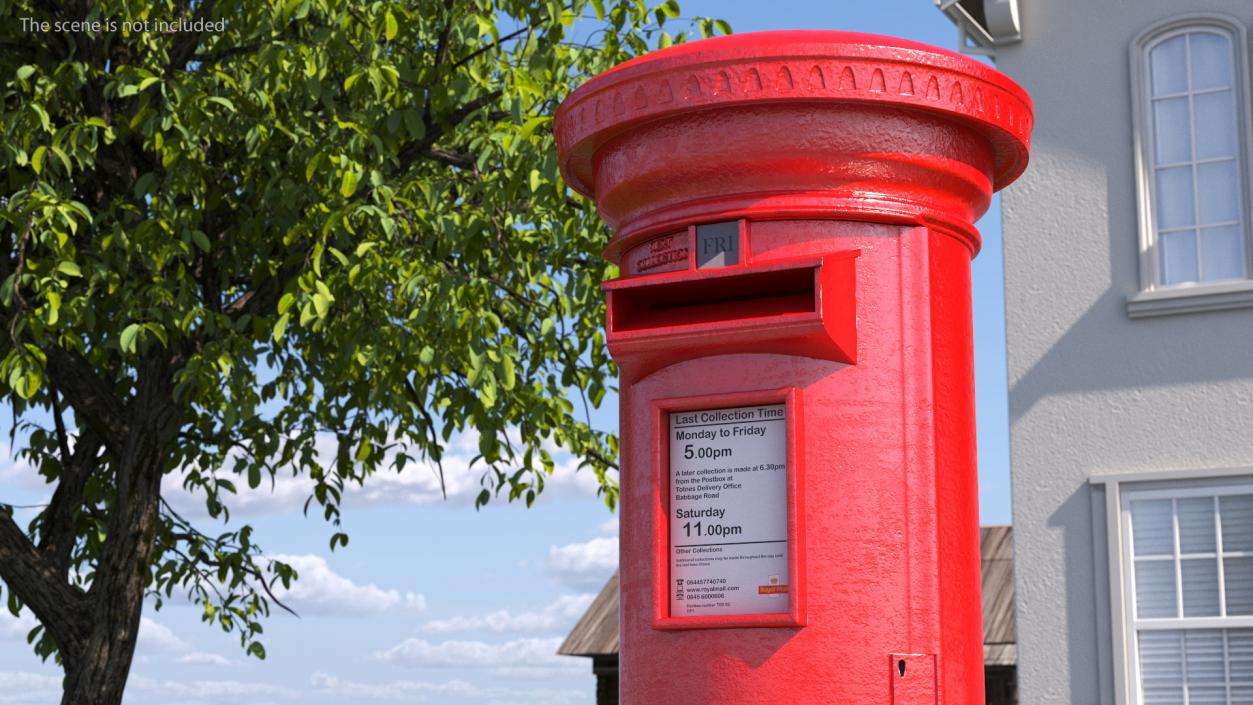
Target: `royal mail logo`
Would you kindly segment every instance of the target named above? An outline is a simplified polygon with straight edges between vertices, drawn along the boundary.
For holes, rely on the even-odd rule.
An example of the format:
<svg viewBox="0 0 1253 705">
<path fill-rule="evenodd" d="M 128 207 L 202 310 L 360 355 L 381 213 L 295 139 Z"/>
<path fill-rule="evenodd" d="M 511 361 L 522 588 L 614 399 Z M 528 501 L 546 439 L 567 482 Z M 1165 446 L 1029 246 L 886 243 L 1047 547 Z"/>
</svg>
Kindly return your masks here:
<svg viewBox="0 0 1253 705">
<path fill-rule="evenodd" d="M 773 575 L 768 578 L 768 584 L 759 586 L 758 590 L 760 594 L 779 594 L 788 592 L 788 586 L 784 584 L 780 584 L 780 579 L 778 575 Z"/>
</svg>

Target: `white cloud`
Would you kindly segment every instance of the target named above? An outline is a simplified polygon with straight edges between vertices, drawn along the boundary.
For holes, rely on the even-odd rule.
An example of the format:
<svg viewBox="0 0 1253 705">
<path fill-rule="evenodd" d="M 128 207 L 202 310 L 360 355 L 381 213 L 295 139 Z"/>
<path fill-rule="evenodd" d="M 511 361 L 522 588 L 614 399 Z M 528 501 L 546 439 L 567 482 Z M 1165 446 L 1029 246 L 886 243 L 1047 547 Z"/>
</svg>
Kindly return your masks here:
<svg viewBox="0 0 1253 705">
<path fill-rule="evenodd" d="M 7 640 L 11 639 L 25 641 L 27 634 L 39 623 L 28 610 L 22 609 L 15 618 L 6 608 L 0 607 L 0 640 Z"/>
<path fill-rule="evenodd" d="M 241 700 L 245 700 L 251 705 L 260 705 L 258 698 L 294 699 L 300 697 L 300 693 L 289 688 L 269 683 L 222 680 L 179 681 L 167 680 L 159 681 L 154 679 L 141 677 L 133 677 L 128 680 L 128 691 L 157 697 L 186 699 L 201 701 L 237 703 Z"/>
<path fill-rule="evenodd" d="M 619 536 L 619 520 L 617 516 L 615 516 L 603 522 L 598 526 L 598 530 L 602 533 L 611 536 Z"/>
<path fill-rule="evenodd" d="M 561 546 L 551 546 L 545 565 L 546 571 L 568 584 L 579 588 L 592 589 L 600 589 L 618 566 L 618 537 L 600 537 L 586 542 L 569 544 Z"/>
<path fill-rule="evenodd" d="M 152 652 L 184 652 L 191 649 L 191 644 L 175 635 L 169 628 L 147 617 L 141 617 L 140 627 L 137 648 Z"/>
<path fill-rule="evenodd" d="M 423 702 L 437 697 L 441 701 L 447 698 L 489 699 L 516 698 L 523 702 L 550 705 L 573 705 L 586 701 L 586 695 L 579 691 L 541 688 L 528 690 L 498 687 L 485 687 L 458 680 L 454 680 L 440 683 L 399 680 L 378 684 L 371 684 L 340 680 L 336 677 L 320 672 L 311 676 L 311 684 L 315 692 L 336 697 L 341 702 L 358 702 L 363 700 L 414 701 Z"/>
<path fill-rule="evenodd" d="M 362 485 L 350 484 L 344 488 L 343 506 L 356 508 L 385 505 L 446 505 L 460 507 L 472 504 L 482 488 L 480 481 L 486 467 L 481 462 L 471 466 L 478 453 L 479 435 L 475 429 L 453 435 L 447 446 L 443 460 L 443 487 L 436 464 L 429 461 L 410 462 L 401 474 L 385 468 L 372 476 Z M 232 515 L 241 517 L 299 511 L 312 494 L 314 485 L 307 475 L 294 476 L 289 472 L 280 472 L 272 482 L 267 477 L 255 490 L 227 469 L 220 473 L 233 481 L 238 491 L 226 500 Z M 599 484 L 593 472 L 578 469 L 578 459 L 548 440 L 544 445 L 555 461 L 554 473 L 545 478 L 545 489 L 537 501 L 542 503 L 565 497 L 589 498 L 597 495 Z M 0 441 L 0 482 L 11 483 L 29 493 L 20 497 L 23 503 L 46 502 L 53 489 L 24 458 L 13 458 L 9 445 Z M 188 518 L 203 519 L 208 517 L 202 494 L 184 489 L 182 473 L 170 473 L 163 478 L 162 495 L 173 508 Z M 333 434 L 319 434 L 315 442 L 315 456 L 326 466 L 336 457 L 337 440 Z M 520 442 L 515 431 L 512 435 L 516 447 Z M 391 468 L 390 457 L 382 467 Z M 234 460 L 229 460 L 224 466 L 231 467 Z"/>
<path fill-rule="evenodd" d="M 594 598 L 593 594 L 562 595 L 557 600 L 540 610 L 515 613 L 505 610 L 501 610 L 482 615 L 462 616 L 430 621 L 424 626 L 424 630 L 433 633 L 444 633 L 472 631 L 544 633 L 563 633 L 576 623 Z"/>
<path fill-rule="evenodd" d="M 291 564 L 298 574 L 298 579 L 293 581 L 290 590 L 278 585 L 274 594 L 283 602 L 301 614 L 338 615 L 376 614 L 397 608 L 419 611 L 425 608 L 425 597 L 420 594 L 380 588 L 373 584 L 359 585 L 333 571 L 323 557 L 311 554 L 297 555 L 277 554 L 269 557 Z"/>
<path fill-rule="evenodd" d="M 491 668 L 498 672 L 513 675 L 545 675 L 560 671 L 583 670 L 587 666 L 580 659 L 558 656 L 556 652 L 562 641 L 561 637 L 547 638 L 524 638 L 498 643 L 478 641 L 447 641 L 436 643 L 420 639 L 409 639 L 388 650 L 376 652 L 374 658 L 380 661 L 411 667 Z"/>
<path fill-rule="evenodd" d="M 430 461 L 410 462 L 401 474 L 385 468 L 372 476 L 362 485 L 351 484 L 344 488 L 343 506 L 356 508 L 385 505 L 424 505 L 443 504 L 446 489 L 448 505 L 462 507 L 471 504 L 482 488 L 479 482 L 485 468 L 481 463 L 471 466 L 471 462 L 478 454 L 478 433 L 471 430 L 452 437 L 443 459 L 443 491 L 436 465 Z M 255 490 L 233 476 L 239 492 L 227 501 L 233 516 L 249 516 L 271 513 L 284 513 L 300 510 L 313 491 L 313 483 L 306 475 L 296 476 L 280 472 L 272 484 L 267 477 Z M 591 471 L 578 471 L 577 459 L 549 442 L 546 446 L 557 464 L 553 474 L 545 478 L 545 489 L 538 501 L 543 502 L 564 496 L 595 497 L 599 484 Z M 183 476 L 170 473 L 163 481 L 163 495 L 174 508 L 187 517 L 205 518 L 206 514 L 202 495 L 189 492 L 182 487 Z M 332 434 L 320 434 L 315 443 L 317 457 L 325 463 L 330 464 L 335 457 L 336 439 Z M 383 467 L 390 467 L 390 459 Z"/>
<path fill-rule="evenodd" d="M 229 659 L 216 653 L 202 652 L 197 651 L 186 654 L 178 659 L 178 663 L 189 665 L 228 666 L 234 663 Z"/>
<path fill-rule="evenodd" d="M 0 671 L 0 705 L 43 705 L 60 700 L 62 691 L 60 677 L 24 672 Z"/>
</svg>

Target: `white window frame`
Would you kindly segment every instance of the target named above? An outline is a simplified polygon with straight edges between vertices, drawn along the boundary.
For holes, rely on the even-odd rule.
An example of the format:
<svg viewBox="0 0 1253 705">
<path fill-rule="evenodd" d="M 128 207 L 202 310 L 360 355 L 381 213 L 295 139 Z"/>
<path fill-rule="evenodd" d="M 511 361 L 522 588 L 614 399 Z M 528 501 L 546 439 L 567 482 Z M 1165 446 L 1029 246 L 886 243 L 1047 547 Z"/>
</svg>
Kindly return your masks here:
<svg viewBox="0 0 1253 705">
<path fill-rule="evenodd" d="M 1089 478 L 1091 485 L 1105 485 L 1105 512 L 1109 584 L 1114 701 L 1118 705 L 1142 705 L 1139 690 L 1139 663 L 1135 634 L 1133 552 L 1124 548 L 1130 545 L 1129 503 L 1131 498 L 1210 496 L 1217 494 L 1253 494 L 1253 467 L 1236 467 L 1201 470 L 1172 470 L 1096 475 Z M 1150 621 L 1164 625 L 1173 621 L 1187 625 L 1169 628 L 1234 628 L 1253 627 L 1253 616 L 1234 617 L 1178 618 L 1157 618 Z"/>
<path fill-rule="evenodd" d="M 1133 108 L 1132 117 L 1138 213 L 1140 271 L 1140 291 L 1127 300 L 1127 311 L 1132 318 L 1248 307 L 1253 307 L 1253 190 L 1250 183 L 1251 108 L 1249 95 L 1248 40 L 1245 24 L 1229 15 L 1206 13 L 1178 16 L 1149 27 L 1132 41 L 1130 48 Z M 1237 161 L 1241 180 L 1242 210 L 1246 279 L 1165 286 L 1161 284 L 1156 228 L 1154 163 L 1149 58 L 1149 52 L 1156 45 L 1170 38 L 1197 30 L 1221 32 L 1230 38 L 1233 54 L 1233 76 L 1237 126 Z"/>
</svg>

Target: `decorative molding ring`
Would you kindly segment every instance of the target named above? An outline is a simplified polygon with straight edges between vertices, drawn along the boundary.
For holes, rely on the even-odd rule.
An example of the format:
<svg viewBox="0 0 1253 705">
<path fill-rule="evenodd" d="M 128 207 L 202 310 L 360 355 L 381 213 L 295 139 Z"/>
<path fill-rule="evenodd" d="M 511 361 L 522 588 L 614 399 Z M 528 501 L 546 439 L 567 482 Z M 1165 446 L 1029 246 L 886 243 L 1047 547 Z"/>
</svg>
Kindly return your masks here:
<svg viewBox="0 0 1253 705">
<path fill-rule="evenodd" d="M 1026 167 L 1033 117 L 1032 103 L 1024 90 L 1005 75 L 971 58 L 919 43 L 877 35 L 830 31 L 780 31 L 734 35 L 680 45 L 639 57 L 595 77 L 573 92 L 557 110 L 556 134 L 563 174 L 572 187 L 588 196 L 594 192 L 593 157 L 598 147 L 632 126 L 671 115 L 709 108 L 790 102 L 841 101 L 918 109 L 955 118 L 987 133 L 995 148 L 994 190 L 1011 183 Z"/>
</svg>

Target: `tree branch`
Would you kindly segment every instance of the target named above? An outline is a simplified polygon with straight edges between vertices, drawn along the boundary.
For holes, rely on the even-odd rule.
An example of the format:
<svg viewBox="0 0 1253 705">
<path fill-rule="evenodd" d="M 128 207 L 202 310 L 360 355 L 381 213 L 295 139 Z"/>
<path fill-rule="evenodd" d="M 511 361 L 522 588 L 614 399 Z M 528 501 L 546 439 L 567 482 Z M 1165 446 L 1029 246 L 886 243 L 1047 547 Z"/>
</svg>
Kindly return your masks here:
<svg viewBox="0 0 1253 705">
<path fill-rule="evenodd" d="M 170 62 L 167 68 L 167 72 L 175 72 L 183 70 L 195 55 L 195 51 L 200 42 L 202 36 L 201 32 L 179 33 L 170 53 Z M 198 20 L 207 20 L 214 10 L 216 0 L 202 0 L 192 18 L 193 23 Z"/>
<path fill-rule="evenodd" d="M 127 436 L 129 428 L 125 411 L 114 396 L 113 391 L 98 375 L 92 365 L 79 353 L 66 350 L 55 344 L 44 349 L 47 359 L 47 369 L 51 378 L 57 380 L 58 390 L 75 411 L 75 417 L 96 431 L 98 436 L 104 439 L 106 444 L 113 448 Z"/>
<path fill-rule="evenodd" d="M 63 456 L 62 468 L 56 490 L 48 507 L 43 514 L 39 553 L 63 579 L 67 578 L 72 550 L 77 536 L 77 523 L 86 484 L 98 466 L 97 457 L 104 444 L 88 429 L 84 429 L 78 437 L 73 454 Z"/>
<path fill-rule="evenodd" d="M 444 134 L 428 124 L 426 136 L 422 139 L 407 146 L 397 154 L 402 171 L 406 169 L 417 159 L 425 157 L 433 157 L 432 147 Z M 474 113 L 499 99 L 503 94 L 501 88 L 484 94 L 460 107 L 447 115 L 447 126 L 454 127 L 458 125 L 468 117 Z"/>
<path fill-rule="evenodd" d="M 85 596 L 66 582 L 55 568 L 38 553 L 27 537 L 8 512 L 0 510 L 0 576 L 17 597 L 31 610 L 45 628 L 67 660 L 74 660 L 84 649 L 90 629 L 87 617 Z"/>
<path fill-rule="evenodd" d="M 543 22 L 537 22 L 537 23 L 523 27 L 499 39 L 498 41 L 487 44 L 454 62 L 453 68 L 459 68 L 481 55 L 495 48 L 501 47 L 504 43 L 513 39 L 525 33 L 529 33 L 543 24 Z"/>
</svg>

